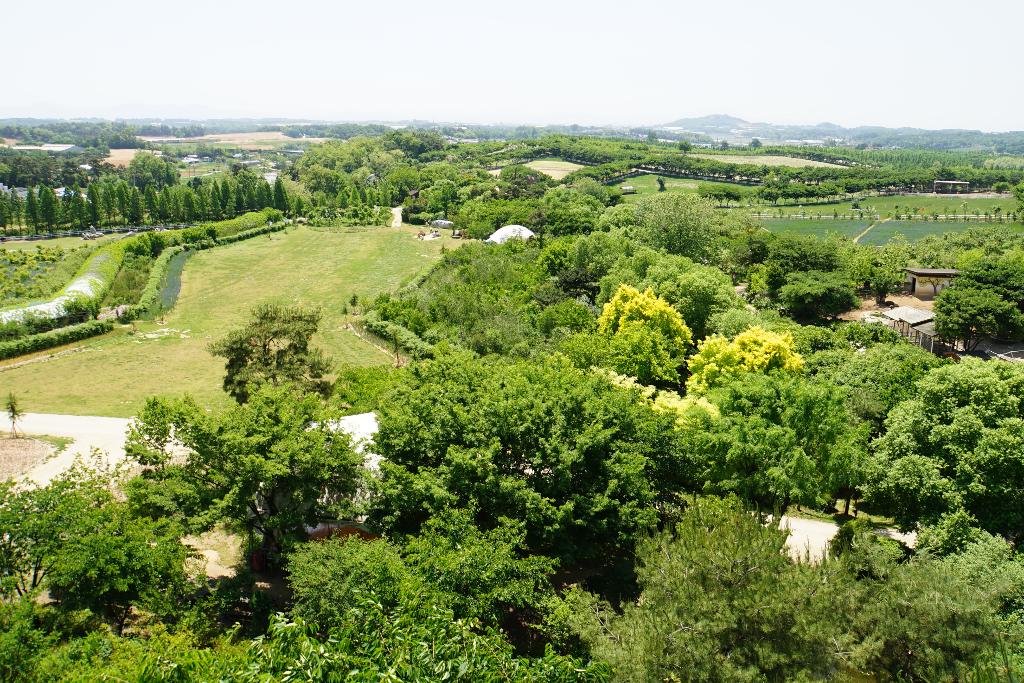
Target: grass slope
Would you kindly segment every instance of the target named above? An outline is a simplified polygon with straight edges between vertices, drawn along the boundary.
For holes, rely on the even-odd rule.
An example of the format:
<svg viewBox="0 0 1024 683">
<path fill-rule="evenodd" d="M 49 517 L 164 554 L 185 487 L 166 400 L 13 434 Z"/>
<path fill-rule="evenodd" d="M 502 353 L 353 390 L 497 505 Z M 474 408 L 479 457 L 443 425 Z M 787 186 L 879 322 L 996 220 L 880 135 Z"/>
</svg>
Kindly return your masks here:
<svg viewBox="0 0 1024 683">
<path fill-rule="evenodd" d="M 388 357 L 344 328 L 348 318 L 340 310 L 351 295 L 368 296 L 396 288 L 434 263 L 447 239 L 425 242 L 414 239 L 415 230 L 380 228 L 325 232 L 299 228 L 197 253 L 186 263 L 179 300 L 162 325 L 156 322 L 140 322 L 134 335 L 129 327 L 68 347 L 63 355 L 5 370 L 0 365 L 0 396 L 15 391 L 27 411 L 128 417 L 136 412 L 148 396 L 191 394 L 204 405 L 224 404 L 226 397 L 220 390 L 224 363 L 208 354 L 206 345 L 245 321 L 253 304 L 274 301 L 320 306 L 325 314 L 318 343 L 339 364 L 369 365 L 390 362 Z"/>
</svg>

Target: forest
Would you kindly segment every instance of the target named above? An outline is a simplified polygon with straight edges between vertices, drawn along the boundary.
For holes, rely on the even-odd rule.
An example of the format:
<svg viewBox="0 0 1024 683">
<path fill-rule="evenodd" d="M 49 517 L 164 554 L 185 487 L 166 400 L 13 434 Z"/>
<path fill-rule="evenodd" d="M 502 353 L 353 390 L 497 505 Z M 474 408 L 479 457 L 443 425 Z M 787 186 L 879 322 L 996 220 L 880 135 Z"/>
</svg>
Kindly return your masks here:
<svg viewBox="0 0 1024 683">
<path fill-rule="evenodd" d="M 58 197 L 47 183 L 0 203 L 7 224 L 32 228 L 197 223 L 177 232 L 146 232 L 83 251 L 1 252 L 0 266 L 22 283 L 3 295 L 13 301 L 52 289 L 55 279 L 104 255 L 109 286 L 64 328 L 93 324 L 99 310 L 128 305 L 123 321 L 153 306 L 174 256 L 307 224 L 308 229 L 390 230 L 393 206 L 411 226 L 442 220 L 474 239 L 512 222 L 532 229 L 534 238 L 497 244 L 467 238 L 406 284 L 372 297 L 356 297 L 341 280 L 330 305 L 389 354 L 387 365 L 344 365 L 320 348 L 325 311 L 293 297 L 259 304 L 206 347 L 223 366 L 223 402 L 210 408 L 187 394 L 150 397 L 130 425 L 124 466 L 109 470 L 85 461 L 40 486 L 0 484 L 0 679 L 15 681 L 435 681 L 1015 681 L 1024 674 L 1024 366 L 978 354 L 980 341 L 1024 339 L 1024 234 L 1015 225 L 990 225 L 873 246 L 840 237 L 770 234 L 747 211 L 721 208 L 712 193 L 655 191 L 627 201 L 617 177 L 638 165 L 748 185 L 772 203 L 764 188 L 827 188 L 832 196 L 964 178 L 983 186 L 1020 184 L 1021 170 L 990 168 L 958 153 L 818 150 L 837 167 L 772 168 L 691 157 L 680 144 L 566 136 L 456 144 L 429 130 L 392 130 L 317 144 L 281 167 L 273 185 L 242 166 L 186 181 L 173 161 L 145 154 Z M 903 291 L 909 265 L 959 269 L 958 281 L 935 296 L 935 328 L 952 352 L 933 354 L 886 325 L 843 317 L 867 301 L 884 302 Z M 193 539 L 212 531 L 240 538 L 241 554 L 230 572 L 210 576 Z M 839 527 L 820 558 L 788 544 L 783 517 L 820 520 Z M 3 342 L 36 350 L 42 321 L 5 326 Z M 378 428 L 363 444 L 337 428 L 340 419 L 371 412 Z M 552 156 L 584 166 L 558 181 L 528 164 Z"/>
</svg>

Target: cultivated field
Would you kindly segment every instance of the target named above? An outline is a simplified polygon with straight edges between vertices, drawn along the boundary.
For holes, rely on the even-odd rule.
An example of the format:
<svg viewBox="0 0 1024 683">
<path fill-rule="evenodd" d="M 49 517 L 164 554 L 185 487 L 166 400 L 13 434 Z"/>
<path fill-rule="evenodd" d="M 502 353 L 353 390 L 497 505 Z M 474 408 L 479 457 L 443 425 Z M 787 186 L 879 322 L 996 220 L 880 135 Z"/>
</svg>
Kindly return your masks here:
<svg viewBox="0 0 1024 683">
<path fill-rule="evenodd" d="M 13 250 L 35 250 L 38 246 L 57 247 L 64 249 L 73 249 L 84 246 L 97 246 L 112 241 L 123 238 L 125 234 L 111 234 L 87 241 L 79 237 L 63 237 L 41 240 L 16 240 L 9 238 L 0 245 L 0 249 Z"/>
<path fill-rule="evenodd" d="M 852 239 L 863 232 L 870 225 L 872 221 L 852 220 L 817 220 L 795 219 L 768 219 L 760 222 L 763 228 L 774 233 L 793 235 L 825 237 L 834 234 L 838 234 L 845 238 Z"/>
<path fill-rule="evenodd" d="M 841 165 L 801 158 L 773 155 L 744 155 L 701 153 L 688 153 L 688 156 L 730 163 L 775 166 L 781 166 L 797 168 L 804 167 L 842 167 Z"/>
<path fill-rule="evenodd" d="M 1011 195 L 960 195 L 906 194 L 869 197 L 857 201 L 858 206 L 867 213 L 881 215 L 883 218 L 894 213 L 898 207 L 901 214 L 911 212 L 919 215 L 946 214 L 983 214 L 994 211 L 997 207 L 1004 214 L 1015 211 L 1017 204 Z M 853 202 L 842 202 L 834 204 L 812 204 L 804 206 L 762 206 L 765 211 L 775 213 L 780 209 L 784 214 L 805 213 L 812 215 L 833 215 L 833 211 L 842 214 L 852 211 Z"/>
<path fill-rule="evenodd" d="M 954 222 L 907 221 L 882 221 L 877 223 L 859 240 L 859 244 L 872 245 L 880 245 L 884 244 L 900 233 L 910 242 L 914 242 L 928 235 L 960 232 L 979 226 L 979 223 Z M 1024 226 L 1015 224 L 1010 227 L 1020 230 L 1024 230 Z"/>
<path fill-rule="evenodd" d="M 226 399 L 221 390 L 224 362 L 209 355 L 207 345 L 244 321 L 253 305 L 268 300 L 322 307 L 324 318 L 317 342 L 337 363 L 365 365 L 391 362 L 390 356 L 360 339 L 345 327 L 350 317 L 342 313 L 342 307 L 353 293 L 365 298 L 396 288 L 437 260 L 442 244 L 453 245 L 448 239 L 424 242 L 414 238 L 415 230 L 383 228 L 353 229 L 343 232 L 321 232 L 302 227 L 198 253 L 185 266 L 178 303 L 162 322 L 137 322 L 135 328 L 123 326 L 111 334 L 38 355 L 58 354 L 53 358 L 26 363 L 23 357 L 0 366 L 0 396 L 14 390 L 27 411 L 90 415 L 131 416 L 149 395 L 190 393 L 204 405 L 222 404 Z"/>
<path fill-rule="evenodd" d="M 546 174 L 557 180 L 562 179 L 570 173 L 581 168 L 581 165 L 558 159 L 542 159 L 529 162 L 524 165 Z"/>
<path fill-rule="evenodd" d="M 180 138 L 153 136 L 140 136 L 140 140 L 161 144 L 192 144 L 201 143 L 211 145 L 253 150 L 268 150 L 283 147 L 293 146 L 299 143 L 314 143 L 326 141 L 328 138 L 292 138 L 279 131 L 269 131 L 267 132 L 251 132 L 208 134 L 203 136 L 187 138 Z"/>
<path fill-rule="evenodd" d="M 112 165 L 120 167 L 127 167 L 137 154 L 144 150 L 132 148 L 133 149 L 111 149 L 104 161 Z"/>
</svg>

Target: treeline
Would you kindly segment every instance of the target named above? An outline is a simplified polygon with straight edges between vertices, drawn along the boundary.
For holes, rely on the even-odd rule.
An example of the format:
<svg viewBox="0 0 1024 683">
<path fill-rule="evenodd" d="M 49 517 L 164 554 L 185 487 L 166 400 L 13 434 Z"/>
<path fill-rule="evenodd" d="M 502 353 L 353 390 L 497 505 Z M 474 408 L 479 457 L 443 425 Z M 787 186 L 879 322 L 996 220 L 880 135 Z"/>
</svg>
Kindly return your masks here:
<svg viewBox="0 0 1024 683">
<path fill-rule="evenodd" d="M 303 211 L 301 198 L 290 198 L 280 177 L 273 186 L 248 170 L 237 174 L 188 185 L 165 185 L 161 188 L 151 182 L 143 190 L 125 180 L 93 182 L 83 191 L 78 188 L 67 188 L 60 199 L 50 187 L 29 188 L 25 200 L 15 193 L 0 195 L 0 225 L 7 234 L 31 234 L 67 228 L 81 231 L 90 227 L 130 226 L 224 220 L 251 211 L 272 208 L 287 212 Z"/>
<path fill-rule="evenodd" d="M 0 137 L 13 138 L 24 144 L 42 144 L 47 143 L 72 144 L 87 148 L 105 151 L 112 148 L 132 148 L 141 147 L 142 143 L 136 138 L 137 128 L 124 123 L 105 121 L 84 121 L 44 120 L 36 121 L 30 119 L 0 121 Z"/>
<path fill-rule="evenodd" d="M 0 146 L 0 183 L 8 187 L 26 187 L 34 185 L 47 185 L 53 187 L 76 185 L 84 186 L 90 179 L 97 178 L 102 170 L 115 171 L 102 161 L 103 157 L 93 153 L 68 155 L 64 154 L 55 155 L 44 152 L 15 150 Z M 91 169 L 82 168 L 83 165 L 91 166 Z"/>
</svg>

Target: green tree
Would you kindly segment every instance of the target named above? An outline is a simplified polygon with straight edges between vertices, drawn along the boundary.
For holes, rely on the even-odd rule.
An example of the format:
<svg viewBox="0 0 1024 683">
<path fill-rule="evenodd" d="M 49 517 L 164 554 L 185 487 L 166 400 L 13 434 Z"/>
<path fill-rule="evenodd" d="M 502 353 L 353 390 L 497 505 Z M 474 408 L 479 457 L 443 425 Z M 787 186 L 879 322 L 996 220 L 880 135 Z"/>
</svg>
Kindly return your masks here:
<svg viewBox="0 0 1024 683">
<path fill-rule="evenodd" d="M 603 309 L 598 321 L 598 332 L 611 338 L 611 358 L 616 370 L 637 377 L 642 383 L 670 382 L 679 382 L 678 369 L 692 340 L 692 334 L 679 313 L 666 301 L 658 297 L 649 289 L 642 292 L 628 285 L 621 285 Z"/>
<path fill-rule="evenodd" d="M 279 175 L 275 180 L 273 190 L 273 207 L 283 212 L 288 212 L 291 208 L 284 183 L 281 177 Z"/>
<path fill-rule="evenodd" d="M 25 415 L 19 400 L 12 390 L 8 395 L 5 405 L 6 412 L 10 425 L 12 438 L 17 435 L 17 423 Z"/>
<path fill-rule="evenodd" d="M 224 390 L 240 403 L 247 401 L 253 385 L 294 383 L 306 390 L 326 395 L 331 387 L 325 377 L 330 370 L 330 361 L 321 351 L 310 345 L 313 337 L 317 332 L 322 315 L 319 311 L 268 303 L 256 306 L 247 325 L 230 333 L 210 346 L 211 353 L 226 359 L 226 371 L 223 384 Z"/>
<path fill-rule="evenodd" d="M 786 278 L 786 284 L 777 291 L 779 299 L 789 312 L 798 319 L 810 319 L 834 316 L 857 306 L 859 301 L 854 290 L 843 275 L 836 273 L 810 271 L 790 273 Z"/>
<path fill-rule="evenodd" d="M 690 376 L 686 383 L 688 392 L 700 394 L 722 385 L 746 373 L 800 372 L 804 367 L 804 359 L 795 351 L 793 337 L 789 332 L 775 333 L 756 326 L 739 333 L 732 341 L 720 335 L 713 335 L 698 343 L 697 353 L 690 357 L 688 364 Z"/>
<path fill-rule="evenodd" d="M 454 354 L 420 364 L 380 407 L 374 449 L 383 458 L 370 518 L 390 532 L 417 533 L 430 518 L 451 507 L 471 509 L 477 526 L 484 532 L 500 527 L 502 518 L 524 521 L 526 550 L 571 561 L 582 560 L 605 561 L 620 548 L 628 548 L 657 520 L 652 504 L 659 494 L 654 479 L 662 466 L 666 470 L 659 480 L 668 482 L 672 459 L 661 457 L 670 447 L 672 417 L 660 415 L 636 400 L 636 395 L 591 372 L 577 370 L 561 359 L 553 358 L 527 363 L 508 363 Z M 423 419 L 424 414 L 447 417 L 443 419 Z"/>
<path fill-rule="evenodd" d="M 1012 302 L 1007 301 L 992 290 L 958 286 L 944 289 L 936 299 L 934 306 L 936 332 L 945 339 L 961 343 L 966 351 L 973 350 L 985 337 L 1016 337 L 1024 327 L 1024 317 Z"/>
<path fill-rule="evenodd" d="M 640 598 L 623 606 L 621 613 L 582 593 L 570 594 L 571 604 L 577 605 L 576 626 L 598 660 L 610 664 L 615 680 L 640 682 L 686 680 L 728 681 L 811 680 L 825 677 L 839 664 L 832 638 L 833 630 L 813 617 L 825 611 L 822 591 L 814 568 L 793 564 L 786 553 L 784 532 L 761 523 L 733 502 L 705 499 L 688 508 L 671 533 L 663 533 L 643 542 L 638 550 Z"/>
<path fill-rule="evenodd" d="M 39 219 L 41 226 L 51 229 L 55 228 L 60 222 L 60 206 L 55 193 L 53 189 L 45 186 L 39 187 Z"/>
<path fill-rule="evenodd" d="M 249 397 L 249 401 L 210 415 L 189 398 L 179 400 L 149 399 L 129 433 L 126 451 L 138 462 L 154 469 L 149 474 L 158 481 L 180 482 L 190 494 L 183 494 L 195 509 L 191 514 L 204 526 L 225 519 L 260 535 L 264 549 L 273 553 L 306 536 L 305 527 L 351 515 L 362 459 L 353 449 L 348 438 L 336 432 L 330 422 L 338 417 L 315 395 L 297 393 L 293 387 L 264 385 Z M 171 463 L 172 436 L 189 450 L 183 464 Z"/>
</svg>

